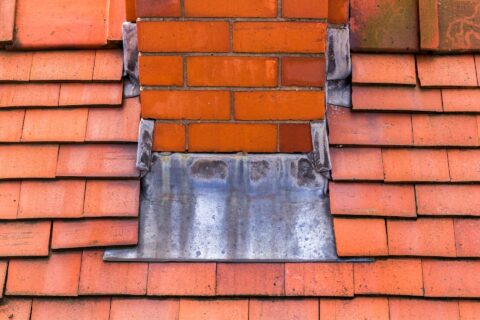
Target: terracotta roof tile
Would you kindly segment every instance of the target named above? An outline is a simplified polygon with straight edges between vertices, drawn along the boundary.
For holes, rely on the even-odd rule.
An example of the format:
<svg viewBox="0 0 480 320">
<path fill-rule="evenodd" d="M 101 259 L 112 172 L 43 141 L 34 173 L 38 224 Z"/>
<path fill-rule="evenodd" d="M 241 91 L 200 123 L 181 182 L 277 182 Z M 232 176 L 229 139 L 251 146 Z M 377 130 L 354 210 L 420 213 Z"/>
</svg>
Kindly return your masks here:
<svg viewBox="0 0 480 320">
<path fill-rule="evenodd" d="M 182 299 L 180 302 L 180 307 L 179 320 L 223 320 L 227 319 L 244 320 L 249 319 L 249 300 L 192 300 Z"/>
<path fill-rule="evenodd" d="M 416 85 L 416 75 L 415 56 L 413 55 L 399 54 L 352 54 L 352 82 L 362 84 L 383 84 Z"/>
<path fill-rule="evenodd" d="M 350 263 L 287 263 L 285 266 L 285 287 L 286 295 L 291 296 L 353 296 L 353 265 Z"/>
<path fill-rule="evenodd" d="M 478 83 L 478 86 L 480 86 L 480 55 L 476 54 L 474 57 L 475 61 L 476 71 Z"/>
<path fill-rule="evenodd" d="M 81 252 L 52 253 L 48 259 L 30 259 L 12 260 L 9 264 L 8 275 L 6 289 L 6 295 L 43 296 L 77 296 L 81 261 Z"/>
<path fill-rule="evenodd" d="M 370 298 L 362 297 L 349 300 L 320 299 L 320 319 L 325 320 L 350 320 L 373 319 L 389 319 L 389 307 L 387 298 Z"/>
<path fill-rule="evenodd" d="M 7 261 L 1 260 L 0 263 L 0 285 L 2 289 L 2 291 L 0 294 L 0 298 L 3 298 L 3 294 L 4 294 L 3 288 L 5 287 L 5 282 L 7 271 L 7 265 L 8 265 Z"/>
<path fill-rule="evenodd" d="M 480 314 L 480 303 L 476 301 L 461 300 L 459 302 L 460 316 L 461 320 L 476 320 L 474 319 L 478 317 L 478 314 Z"/>
<path fill-rule="evenodd" d="M 52 249 L 92 247 L 125 245 L 135 245 L 138 241 L 138 221 L 135 219 L 88 219 L 90 220 L 72 221 L 56 221 L 53 223 L 52 238 Z"/>
<path fill-rule="evenodd" d="M 98 217 L 113 216 L 117 217 L 121 216 L 130 217 L 138 217 L 140 193 L 140 182 L 137 180 L 112 181 L 104 180 L 88 180 L 86 186 L 84 216 L 89 217 Z"/>
<path fill-rule="evenodd" d="M 458 257 L 480 257 L 480 219 L 454 219 L 454 225 L 456 245 L 456 253 Z"/>
<path fill-rule="evenodd" d="M 20 195 L 20 186 L 21 184 L 18 180 L 13 182 L 0 182 L 0 219 L 14 219 L 17 217 L 17 213 Z"/>
<path fill-rule="evenodd" d="M 412 117 L 414 144 L 420 146 L 478 146 L 479 142 L 478 125 L 476 121 L 476 117 L 472 115 L 445 115 L 413 115 Z"/>
<path fill-rule="evenodd" d="M 40 222 L 3 222 L 0 226 L 0 257 L 33 256 L 48 256 L 49 252 L 49 246 L 51 225 L 51 221 L 44 221 Z"/>
<path fill-rule="evenodd" d="M 186 149 L 186 129 L 185 125 L 176 123 L 164 123 L 156 122 L 154 130 L 153 142 L 152 151 L 172 151 L 184 152 Z"/>
<path fill-rule="evenodd" d="M 393 182 L 416 181 L 450 181 L 447 150 L 427 149 L 382 149 L 383 162 L 385 174 L 385 181 Z"/>
<path fill-rule="evenodd" d="M 88 119 L 85 141 L 110 141 L 133 142 L 137 142 L 138 133 L 138 129 L 140 121 L 140 104 L 138 98 L 134 98 L 130 99 L 125 99 L 121 108 L 89 108 Z"/>
<path fill-rule="evenodd" d="M 478 297 L 480 294 L 480 261 L 465 261 L 459 260 L 455 261 L 439 260 L 423 260 L 423 276 L 425 288 L 425 296 L 430 297 L 460 297 L 464 298 L 469 297 Z"/>
<path fill-rule="evenodd" d="M 413 144 L 411 116 L 407 114 L 372 113 L 368 114 L 353 112 L 348 108 L 329 106 L 327 110 L 330 131 L 329 134 L 330 143 L 335 145 L 339 144 L 346 145 L 409 145 Z"/>
<path fill-rule="evenodd" d="M 85 194 L 85 180 L 51 180 L 47 181 L 23 181 L 21 187 L 20 199 L 18 211 L 18 218 L 77 218 L 82 216 L 83 210 L 83 205 Z"/>
<path fill-rule="evenodd" d="M 13 39 L 14 33 L 15 7 L 16 0 L 8 0 L 0 2 L 0 12 L 2 12 L 2 19 L 0 22 L 0 44 L 6 43 L 10 43 Z"/>
<path fill-rule="evenodd" d="M 217 295 L 233 295 L 237 296 L 248 295 L 261 295 L 276 296 L 285 294 L 285 283 L 284 264 L 235 264 L 229 264 L 219 263 L 217 266 Z"/>
<path fill-rule="evenodd" d="M 30 77 L 30 73 L 32 62 L 33 52 L 16 52 L 0 51 L 0 81 L 29 81 Z M 8 3 L 12 1 L 6 1 L 1 3 L 3 5 Z"/>
<path fill-rule="evenodd" d="M 94 64 L 95 64 L 95 50 L 87 50 L 85 51 L 39 51 L 34 53 L 33 56 L 32 67 L 30 73 L 30 81 L 87 81 L 92 80 Z"/>
<path fill-rule="evenodd" d="M 58 106 L 59 100 L 60 88 L 59 84 L 51 83 L 53 84 L 0 84 L 0 107 L 54 107 Z"/>
<path fill-rule="evenodd" d="M 0 179 L 23 178 L 51 178 L 55 177 L 56 164 L 58 153 L 58 145 L 2 145 L 0 148 Z"/>
<path fill-rule="evenodd" d="M 148 273 L 148 282 L 147 295 L 172 296 L 211 296 L 215 295 L 216 285 L 216 263 L 150 263 Z"/>
<path fill-rule="evenodd" d="M 179 300 L 165 300 L 143 299 L 113 298 L 111 303 L 110 320 L 129 320 L 133 319 L 142 320 L 178 320 L 179 308 Z"/>
<path fill-rule="evenodd" d="M 336 183 L 330 183 L 330 205 L 332 214 L 337 215 L 352 215 L 381 216 L 416 217 L 415 197 L 413 186 L 407 185 L 391 185 L 376 183 Z"/>
<path fill-rule="evenodd" d="M 424 320 L 447 319 L 452 320 L 460 320 L 458 303 L 454 301 L 424 300 L 416 299 L 405 299 L 389 298 L 390 318 L 392 320 L 413 319 Z"/>
<path fill-rule="evenodd" d="M 455 246 L 455 234 L 453 224 L 453 219 L 419 219 L 415 221 L 401 220 L 387 220 L 388 240 L 389 254 L 401 256 L 431 256 L 452 257 L 456 257 Z"/>
<path fill-rule="evenodd" d="M 88 108 L 76 108 L 74 109 L 51 109 L 47 110 L 43 109 L 35 110 L 31 109 L 26 111 L 25 118 L 23 126 L 22 141 L 27 142 L 56 142 L 60 141 L 73 142 L 83 142 L 85 139 L 85 135 L 87 124 Z"/>
<path fill-rule="evenodd" d="M 474 149 L 471 150 L 455 149 L 448 150 L 448 155 L 450 170 L 452 181 L 459 182 L 480 181 L 480 150 Z"/>
<path fill-rule="evenodd" d="M 388 255 L 387 238 L 385 219 L 340 219 L 336 218 L 333 220 L 334 226 L 337 254 L 342 257 L 347 256 L 383 256 Z"/>
<path fill-rule="evenodd" d="M 17 0 L 16 10 L 15 29 L 16 30 L 14 46 L 18 48 L 54 48 L 85 47 L 100 46 L 106 44 L 106 36 L 107 6 L 105 0 L 85 0 L 80 3 L 74 0 Z M 83 32 L 77 32 L 80 28 Z"/>
<path fill-rule="evenodd" d="M 319 305 L 318 300 L 310 299 L 305 299 L 303 300 L 278 300 L 274 301 L 270 300 L 250 300 L 249 307 L 249 320 L 289 320 L 294 319 L 311 320 L 315 320 L 319 319 Z"/>
<path fill-rule="evenodd" d="M 442 89 L 443 108 L 445 112 L 480 112 L 480 105 L 478 102 L 480 99 L 480 89 Z"/>
<path fill-rule="evenodd" d="M 108 3 L 109 7 L 108 8 L 108 14 L 107 41 L 113 41 L 118 42 L 122 41 L 122 25 L 126 18 L 126 0 L 110 0 Z"/>
<path fill-rule="evenodd" d="M 118 49 L 113 50 L 96 50 L 95 59 L 95 65 L 93 71 L 93 80 L 98 81 L 120 81 L 122 77 L 123 73 L 123 51 Z M 110 0 L 110 6 L 115 5 L 116 6 L 120 3 L 125 3 L 121 0 Z M 121 31 L 121 28 L 117 29 Z M 120 40 L 121 38 L 121 32 L 120 34 Z"/>
<path fill-rule="evenodd" d="M 354 264 L 355 294 L 371 294 L 398 295 L 419 296 L 423 295 L 422 265 L 421 260 L 405 259 L 391 259 L 387 260 L 378 260 L 372 263 Z"/>
<path fill-rule="evenodd" d="M 467 215 L 480 216 L 480 186 L 476 185 L 418 185 L 415 187 L 416 191 L 416 197 L 419 215 Z"/>
<path fill-rule="evenodd" d="M 0 319 L 5 320 L 9 319 L 22 320 L 30 320 L 32 300 L 25 298 L 13 298 L 9 299 L 3 299 L 0 303 Z"/>
<path fill-rule="evenodd" d="M 73 320 L 91 319 L 100 320 L 109 320 L 110 302 L 109 298 L 96 297 L 91 299 L 34 299 L 32 304 L 31 317 L 32 320 L 62 320 L 66 319 Z"/>
<path fill-rule="evenodd" d="M 60 92 L 59 103 L 60 106 L 73 106 L 96 105 L 122 105 L 122 100 L 123 84 L 119 82 L 120 83 L 98 83 L 94 84 L 70 83 L 62 84 Z"/>
<path fill-rule="evenodd" d="M 148 264 L 144 263 L 124 263 L 104 262 L 102 258 L 104 252 L 100 251 L 83 251 L 79 289 L 79 293 L 83 295 L 104 295 L 108 294 L 113 295 L 146 295 L 147 275 Z"/>
<path fill-rule="evenodd" d="M 0 110 L 0 142 L 19 142 L 21 138 L 24 121 L 25 114 L 25 110 Z"/>
<path fill-rule="evenodd" d="M 100 177 L 112 177 L 117 176 L 134 177 L 138 177 L 138 173 L 135 167 L 136 155 L 136 145 L 109 145 L 97 144 L 93 145 L 85 144 L 83 145 L 62 145 L 59 150 L 57 171 L 56 172 L 57 176 L 77 176 Z M 1 148 L 0 150 L 0 164 L 1 162 Z"/>
<path fill-rule="evenodd" d="M 420 83 L 422 87 L 475 87 L 478 85 L 474 59 L 473 55 L 457 55 L 445 56 L 419 55 L 417 58 L 418 75 Z"/>
<path fill-rule="evenodd" d="M 352 87 L 352 101 L 353 109 L 358 110 L 376 110 L 405 111 L 442 112 L 441 89 L 421 89 L 418 87 L 399 87 L 377 86 L 357 86 Z"/>
</svg>

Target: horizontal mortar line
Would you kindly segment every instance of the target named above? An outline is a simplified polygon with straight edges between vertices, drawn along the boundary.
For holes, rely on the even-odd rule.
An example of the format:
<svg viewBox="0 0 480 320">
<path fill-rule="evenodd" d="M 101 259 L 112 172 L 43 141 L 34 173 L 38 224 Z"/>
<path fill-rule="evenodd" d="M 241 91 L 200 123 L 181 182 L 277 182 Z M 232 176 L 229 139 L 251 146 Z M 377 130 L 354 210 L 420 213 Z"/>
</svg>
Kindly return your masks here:
<svg viewBox="0 0 480 320">
<path fill-rule="evenodd" d="M 247 92 L 254 91 L 258 92 L 267 91 L 279 91 L 300 92 L 305 91 L 320 92 L 324 92 L 324 87 L 243 87 L 239 86 L 231 87 L 220 87 L 190 86 L 184 87 L 182 86 L 142 86 L 140 91 L 222 91 L 243 92 Z"/>
<path fill-rule="evenodd" d="M 294 23 L 298 22 L 305 23 L 321 23 L 327 25 L 327 18 L 298 18 L 276 17 L 167 17 L 141 17 L 143 18 L 138 18 L 137 22 L 275 22 L 286 23 L 284 22 Z"/>
<path fill-rule="evenodd" d="M 325 52 L 312 53 L 292 52 L 271 52 L 267 53 L 249 52 L 148 52 L 142 51 L 139 56 L 173 56 L 196 57 L 256 57 L 261 57 L 265 58 L 270 57 L 276 58 L 287 57 L 300 57 L 325 58 L 326 54 Z"/>
<path fill-rule="evenodd" d="M 159 119 L 149 118 L 149 120 L 154 120 L 155 122 L 169 124 L 167 123 L 172 123 L 176 124 L 181 123 L 185 125 L 194 124 L 276 124 L 309 124 L 315 122 L 324 121 L 324 119 L 299 120 L 271 120 L 273 119 L 267 120 L 239 120 L 235 119 L 223 120 L 196 119 Z"/>
</svg>

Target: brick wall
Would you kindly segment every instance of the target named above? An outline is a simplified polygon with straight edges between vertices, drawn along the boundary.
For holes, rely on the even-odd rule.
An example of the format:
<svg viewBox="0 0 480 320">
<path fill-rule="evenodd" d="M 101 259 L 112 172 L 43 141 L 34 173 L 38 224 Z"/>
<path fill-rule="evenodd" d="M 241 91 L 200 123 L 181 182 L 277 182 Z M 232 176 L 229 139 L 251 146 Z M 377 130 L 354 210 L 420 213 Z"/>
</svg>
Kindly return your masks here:
<svg viewBox="0 0 480 320">
<path fill-rule="evenodd" d="M 328 0 L 244 0 L 240 1 L 222 0 L 167 0 L 163 1 L 136 0 L 136 11 L 138 31 L 140 79 L 142 85 L 141 100 L 143 118 L 156 119 L 154 146 L 155 151 L 222 152 L 305 152 L 312 150 L 309 122 L 324 119 L 325 97 L 323 88 L 325 80 L 325 45 L 328 10 Z M 343 19 L 336 9 L 333 22 Z M 334 1 L 336 6 L 345 1 Z"/>
</svg>

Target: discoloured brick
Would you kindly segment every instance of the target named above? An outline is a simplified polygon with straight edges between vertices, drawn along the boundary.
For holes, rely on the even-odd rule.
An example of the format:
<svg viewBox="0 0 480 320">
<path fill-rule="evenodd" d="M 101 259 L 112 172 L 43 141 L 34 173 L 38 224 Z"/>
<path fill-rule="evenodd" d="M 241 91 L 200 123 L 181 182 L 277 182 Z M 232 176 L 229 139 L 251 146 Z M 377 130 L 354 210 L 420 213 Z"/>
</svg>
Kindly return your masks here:
<svg viewBox="0 0 480 320">
<path fill-rule="evenodd" d="M 180 4 L 180 0 L 163 0 L 159 1 L 143 0 L 136 0 L 136 11 L 137 17 L 176 17 L 180 16 L 181 12 Z"/>
<path fill-rule="evenodd" d="M 306 87 L 315 86 L 322 87 L 325 83 L 325 58 L 312 58 L 290 57 L 282 57 L 282 85 L 287 86 L 308 86 Z"/>
<path fill-rule="evenodd" d="M 175 151 L 182 152 L 186 150 L 186 129 L 183 124 L 171 123 L 161 123 L 157 122 L 155 125 L 153 143 L 152 149 L 155 151 L 166 151 L 173 152 Z"/>
<path fill-rule="evenodd" d="M 276 17 L 277 13 L 277 0 L 244 0 L 240 2 L 225 0 L 217 1 L 219 0 L 204 0 L 200 1 L 192 0 L 185 0 L 185 15 L 188 17 L 217 17 L 221 18 L 226 17 Z"/>
<path fill-rule="evenodd" d="M 311 152 L 313 147 L 312 146 L 311 129 L 310 125 L 306 124 L 279 124 L 279 151 L 282 152 L 305 152 L 303 153 Z"/>
</svg>

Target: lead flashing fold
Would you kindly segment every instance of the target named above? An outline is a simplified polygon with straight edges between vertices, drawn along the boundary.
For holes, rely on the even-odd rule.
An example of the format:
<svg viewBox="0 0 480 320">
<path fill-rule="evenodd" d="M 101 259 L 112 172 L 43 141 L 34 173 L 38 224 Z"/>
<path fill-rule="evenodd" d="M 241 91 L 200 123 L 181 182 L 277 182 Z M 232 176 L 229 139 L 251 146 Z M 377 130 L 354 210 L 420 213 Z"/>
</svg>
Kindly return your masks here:
<svg viewBox="0 0 480 320">
<path fill-rule="evenodd" d="M 135 97 L 139 96 L 140 92 L 138 61 L 139 51 L 138 53 L 137 30 L 137 24 L 129 22 L 124 22 L 122 28 L 123 26 L 123 39 L 124 61 L 124 77 L 126 78 L 124 82 L 124 97 L 128 98 Z"/>
<path fill-rule="evenodd" d="M 328 30 L 327 49 L 327 104 L 346 107 L 351 107 L 351 74 L 352 70 L 350 50 L 349 26 L 343 26 L 339 27 L 329 26 Z"/>
<path fill-rule="evenodd" d="M 149 120 L 141 119 L 139 129 L 137 152 L 136 167 L 140 172 L 142 177 L 150 170 L 153 141 L 153 136 L 155 121 Z"/>
</svg>

